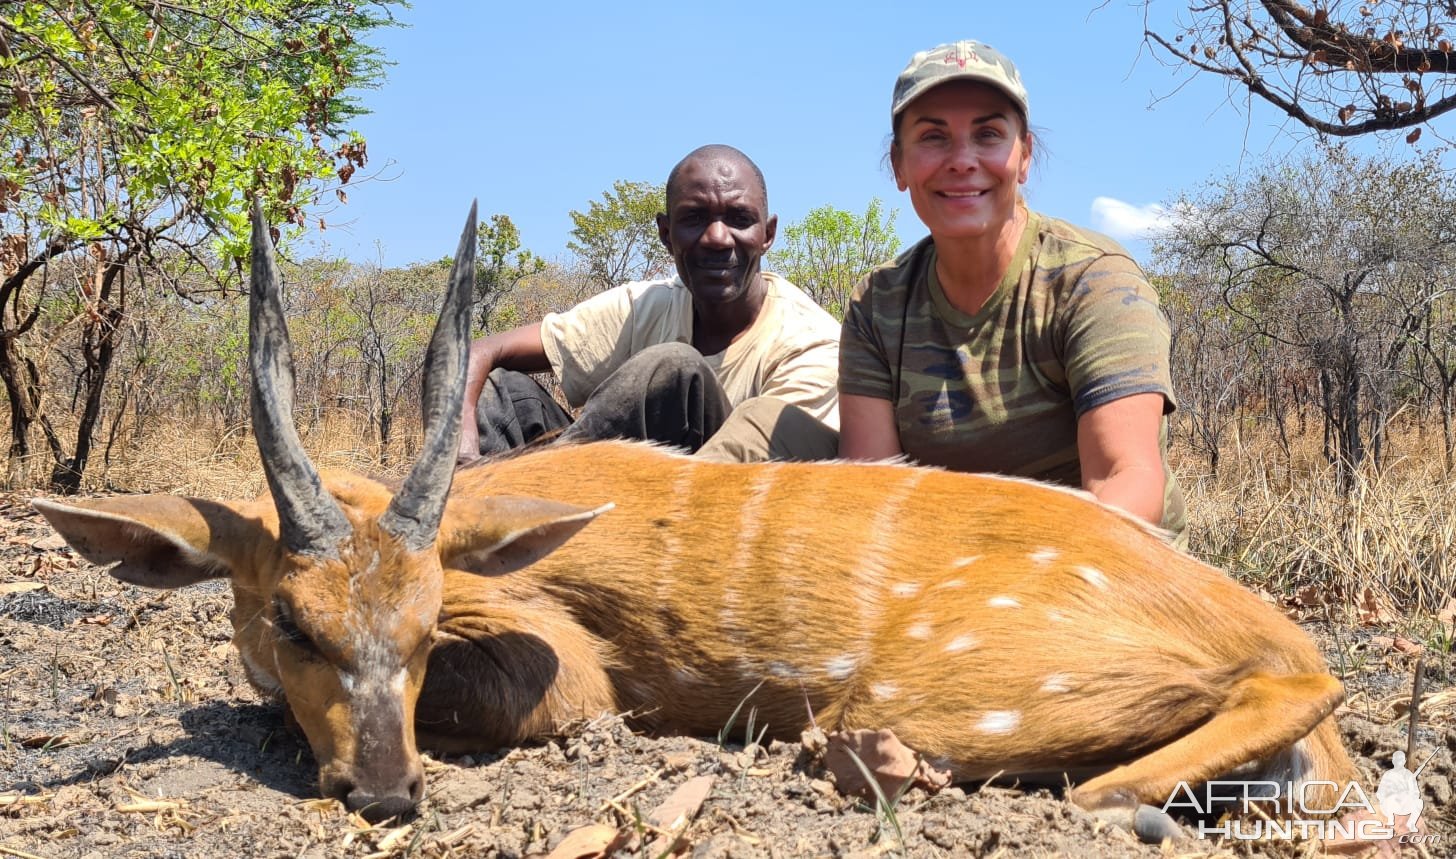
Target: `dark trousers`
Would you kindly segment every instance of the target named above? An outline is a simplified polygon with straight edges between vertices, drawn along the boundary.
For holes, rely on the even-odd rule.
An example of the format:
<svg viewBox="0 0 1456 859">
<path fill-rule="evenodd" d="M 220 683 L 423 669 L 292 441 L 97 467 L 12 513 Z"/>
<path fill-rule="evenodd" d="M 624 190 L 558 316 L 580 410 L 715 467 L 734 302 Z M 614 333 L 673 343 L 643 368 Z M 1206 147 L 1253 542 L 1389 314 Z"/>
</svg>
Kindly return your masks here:
<svg viewBox="0 0 1456 859">
<path fill-rule="evenodd" d="M 498 368 L 490 373 L 479 397 L 476 414 L 481 456 L 496 454 L 525 445 L 547 432 L 560 431 L 561 441 L 587 441 L 617 438 L 650 440 L 696 452 L 722 425 L 732 408 L 713 370 L 696 350 L 686 344 L 670 343 L 647 348 L 626 361 L 591 394 L 575 421 L 547 390 L 528 375 Z"/>
</svg>

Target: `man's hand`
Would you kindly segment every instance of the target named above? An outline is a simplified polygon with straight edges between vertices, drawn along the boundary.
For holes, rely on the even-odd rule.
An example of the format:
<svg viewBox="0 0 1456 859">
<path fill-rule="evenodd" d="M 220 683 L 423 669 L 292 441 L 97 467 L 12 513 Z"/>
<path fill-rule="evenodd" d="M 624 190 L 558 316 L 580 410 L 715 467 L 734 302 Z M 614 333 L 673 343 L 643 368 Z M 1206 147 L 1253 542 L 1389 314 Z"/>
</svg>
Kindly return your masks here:
<svg viewBox="0 0 1456 859">
<path fill-rule="evenodd" d="M 456 468 L 460 468 L 481 458 L 479 451 L 479 434 L 473 415 L 467 418 L 462 416 L 462 422 L 459 446 L 456 461 Z"/>
</svg>

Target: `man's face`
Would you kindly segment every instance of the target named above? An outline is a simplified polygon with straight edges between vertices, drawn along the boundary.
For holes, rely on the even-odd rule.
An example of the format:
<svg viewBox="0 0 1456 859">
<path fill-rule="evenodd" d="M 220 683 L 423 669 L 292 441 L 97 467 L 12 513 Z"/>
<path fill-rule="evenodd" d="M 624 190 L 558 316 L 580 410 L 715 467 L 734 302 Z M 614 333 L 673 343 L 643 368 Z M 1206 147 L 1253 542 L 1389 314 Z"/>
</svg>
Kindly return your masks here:
<svg viewBox="0 0 1456 859">
<path fill-rule="evenodd" d="M 658 218 L 659 236 L 673 257 L 680 277 L 696 301 L 714 304 L 740 301 L 757 282 L 762 255 L 772 246 L 776 230 L 776 218 L 767 215 L 765 195 L 752 167 L 737 159 L 708 156 L 687 161 L 679 171 L 675 186 L 668 189 L 669 211 Z"/>
</svg>

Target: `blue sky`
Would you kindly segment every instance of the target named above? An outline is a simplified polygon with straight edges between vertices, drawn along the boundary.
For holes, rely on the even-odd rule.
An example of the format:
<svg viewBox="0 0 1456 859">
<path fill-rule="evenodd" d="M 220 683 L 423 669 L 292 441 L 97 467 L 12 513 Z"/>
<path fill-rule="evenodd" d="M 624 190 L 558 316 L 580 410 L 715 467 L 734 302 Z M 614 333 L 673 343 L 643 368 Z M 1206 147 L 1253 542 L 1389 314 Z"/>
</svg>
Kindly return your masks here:
<svg viewBox="0 0 1456 859">
<path fill-rule="evenodd" d="M 964 37 L 991 43 L 1017 62 L 1030 95 L 1032 125 L 1043 132 L 1044 159 L 1026 188 L 1033 208 L 1118 236 L 1142 259 L 1147 249 L 1131 228 L 1178 192 L 1268 154 L 1283 154 L 1302 144 L 1267 105 L 1249 105 L 1220 80 L 1188 77 L 1163 64 L 1142 45 L 1143 10 L 1123 0 L 1022 0 L 1018 2 L 783 2 L 767 4 L 448 2 L 421 0 L 401 17 L 408 26 L 375 34 L 394 65 L 384 86 L 362 97 L 373 113 L 357 123 L 368 139 L 370 181 L 349 189 L 349 203 L 324 214 L 330 228 L 301 250 L 398 266 L 451 253 L 471 198 L 479 198 L 482 216 L 504 212 L 519 226 L 525 246 L 549 259 L 566 259 L 571 209 L 583 209 L 617 179 L 662 181 L 672 164 L 697 145 L 721 141 L 741 148 L 763 168 L 781 228 L 824 203 L 858 212 L 875 196 L 899 210 L 898 231 L 908 244 L 924 232 L 883 164 L 892 81 L 913 52 Z M 1176 0 L 1159 0 L 1151 10 L 1157 24 L 1185 7 Z"/>
</svg>

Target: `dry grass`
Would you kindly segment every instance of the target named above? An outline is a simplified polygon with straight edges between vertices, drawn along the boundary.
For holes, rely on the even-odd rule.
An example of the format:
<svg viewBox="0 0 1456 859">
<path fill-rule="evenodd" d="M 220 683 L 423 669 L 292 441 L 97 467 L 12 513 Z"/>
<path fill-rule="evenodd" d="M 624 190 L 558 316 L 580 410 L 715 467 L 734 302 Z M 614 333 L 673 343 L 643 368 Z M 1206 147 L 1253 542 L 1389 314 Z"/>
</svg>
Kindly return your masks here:
<svg viewBox="0 0 1456 859">
<path fill-rule="evenodd" d="M 256 447 L 249 426 L 205 428 L 182 422 L 154 423 L 155 430 L 126 444 L 124 453 L 114 454 L 110 465 L 87 476 L 87 491 L 110 489 L 128 492 L 175 493 L 215 499 L 251 497 L 265 488 Z M 401 422 L 384 457 L 376 447 L 367 419 L 356 413 L 340 410 L 327 413 L 314 427 L 300 429 L 303 445 L 319 469 L 346 469 L 378 477 L 403 477 L 416 454 L 420 430 L 417 423 Z"/>
<path fill-rule="evenodd" d="M 1384 609 L 1403 616 L 1434 614 L 1456 596 L 1456 506 L 1452 502 L 1456 476 L 1445 472 L 1438 445 L 1425 445 L 1414 435 L 1394 438 L 1393 447 L 1402 452 L 1378 468 L 1367 463 L 1356 476 L 1354 490 L 1342 495 L 1335 469 L 1320 457 L 1318 437 L 1298 439 L 1288 459 L 1268 438 L 1245 436 L 1239 450 L 1226 452 L 1217 477 L 1209 474 L 1206 461 L 1175 448 L 1175 466 L 1189 503 L 1190 543 L 1193 553 L 1271 592 L 1289 594 L 1308 587 L 1342 598 L 1340 604 L 1349 606 L 1369 589 Z"/>
</svg>

